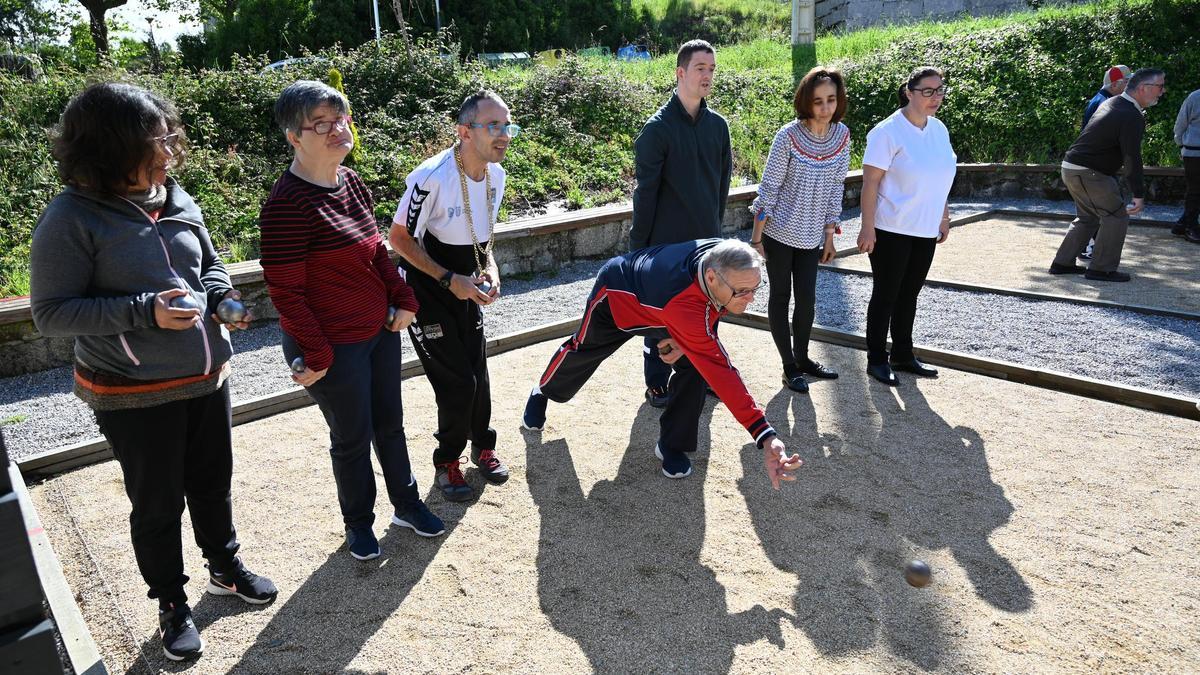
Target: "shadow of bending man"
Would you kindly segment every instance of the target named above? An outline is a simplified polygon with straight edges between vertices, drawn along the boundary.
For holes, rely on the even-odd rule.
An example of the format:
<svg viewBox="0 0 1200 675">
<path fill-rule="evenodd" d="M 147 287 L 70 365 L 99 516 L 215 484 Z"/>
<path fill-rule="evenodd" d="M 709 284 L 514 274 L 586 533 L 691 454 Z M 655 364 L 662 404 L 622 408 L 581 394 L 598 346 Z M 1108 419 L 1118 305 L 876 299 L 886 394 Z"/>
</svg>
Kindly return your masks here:
<svg viewBox="0 0 1200 675">
<path fill-rule="evenodd" d="M 951 617 L 943 616 L 938 596 L 905 585 L 902 568 L 917 550 L 947 549 L 967 573 L 979 598 L 1006 612 L 1026 612 L 1032 605 L 1032 593 L 1014 567 L 988 543 L 988 535 L 1007 521 L 1014 509 L 991 478 L 981 437 L 970 427 L 951 427 L 931 409 L 915 383 L 892 390 L 869 385 L 864 377 L 839 379 L 836 395 L 838 410 L 854 410 L 868 400 L 882 419 L 844 415 L 835 433 L 819 433 L 812 399 L 782 390 L 768 403 L 768 414 L 786 444 L 800 453 L 805 464 L 797 474 L 800 489 L 780 495 L 758 480 L 759 450 L 750 443 L 741 452 L 744 476 L 738 483 L 767 556 L 778 568 L 797 575 L 793 622 L 823 655 L 843 657 L 874 649 L 881 638 L 892 654 L 922 669 L 969 667 L 953 649 Z M 902 398 L 903 408 L 892 395 L 893 390 Z M 789 407 L 794 423 L 787 428 Z"/>
<path fill-rule="evenodd" d="M 657 410 L 644 404 L 637 416 L 616 479 L 599 481 L 587 492 L 581 484 L 566 440 L 541 443 L 540 433 L 525 431 L 528 483 L 540 515 L 540 542 L 537 560 L 539 604 L 555 629 L 577 642 L 598 672 L 686 671 L 723 672 L 731 668 L 735 646 L 767 638 L 781 646 L 778 617 L 759 606 L 738 614 L 729 614 L 724 589 L 711 569 L 699 562 L 705 529 L 703 483 L 708 467 L 707 456 L 695 457 L 693 475 L 678 481 L 663 477 L 653 452 L 653 440 L 657 435 Z M 701 419 L 701 447 L 708 445 L 707 430 L 714 403 L 708 401 Z"/>
</svg>

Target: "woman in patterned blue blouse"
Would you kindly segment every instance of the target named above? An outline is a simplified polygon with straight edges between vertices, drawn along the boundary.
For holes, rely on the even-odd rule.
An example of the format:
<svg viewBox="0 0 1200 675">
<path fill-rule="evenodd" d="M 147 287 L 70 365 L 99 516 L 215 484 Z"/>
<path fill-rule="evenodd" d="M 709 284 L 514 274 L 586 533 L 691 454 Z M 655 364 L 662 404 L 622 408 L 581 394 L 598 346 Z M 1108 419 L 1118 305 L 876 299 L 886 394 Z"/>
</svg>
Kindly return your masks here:
<svg viewBox="0 0 1200 675">
<path fill-rule="evenodd" d="M 804 374 L 826 379 L 837 379 L 837 373 L 808 357 L 808 345 L 813 321 L 818 263 L 830 261 L 835 255 L 834 235 L 839 229 L 844 183 L 849 164 L 850 130 L 841 122 L 847 110 L 846 86 L 839 70 L 819 67 L 811 69 L 799 84 L 794 97 L 795 120 L 781 127 L 775 136 L 752 210 L 755 215 L 751 245 L 765 258 L 770 288 L 768 312 L 772 335 L 783 364 L 783 382 L 793 391 L 808 392 Z M 793 291 L 796 298 L 789 335 L 788 310 Z"/>
</svg>

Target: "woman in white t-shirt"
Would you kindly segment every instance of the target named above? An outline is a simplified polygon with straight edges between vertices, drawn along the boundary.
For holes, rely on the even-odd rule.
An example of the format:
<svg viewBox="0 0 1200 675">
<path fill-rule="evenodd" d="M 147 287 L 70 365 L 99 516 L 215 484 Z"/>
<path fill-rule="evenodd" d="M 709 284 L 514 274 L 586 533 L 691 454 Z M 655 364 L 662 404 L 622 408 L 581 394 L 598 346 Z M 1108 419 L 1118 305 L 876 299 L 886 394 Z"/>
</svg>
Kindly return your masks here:
<svg viewBox="0 0 1200 675">
<path fill-rule="evenodd" d="M 868 374 L 886 385 L 898 385 L 895 369 L 923 376 L 935 376 L 937 371 L 918 360 L 914 354 L 912 334 L 918 296 L 932 262 L 936 244 L 946 241 L 949 231 L 948 195 L 956 172 L 956 159 L 945 125 L 935 116 L 947 92 L 942 71 L 931 66 L 915 69 L 899 90 L 900 108 L 868 132 L 863 162 L 863 186 L 861 196 L 862 225 L 858 241 L 859 250 L 869 254 L 873 273 L 873 289 L 867 315 Z M 887 347 L 889 325 L 894 348 L 889 358 Z"/>
</svg>

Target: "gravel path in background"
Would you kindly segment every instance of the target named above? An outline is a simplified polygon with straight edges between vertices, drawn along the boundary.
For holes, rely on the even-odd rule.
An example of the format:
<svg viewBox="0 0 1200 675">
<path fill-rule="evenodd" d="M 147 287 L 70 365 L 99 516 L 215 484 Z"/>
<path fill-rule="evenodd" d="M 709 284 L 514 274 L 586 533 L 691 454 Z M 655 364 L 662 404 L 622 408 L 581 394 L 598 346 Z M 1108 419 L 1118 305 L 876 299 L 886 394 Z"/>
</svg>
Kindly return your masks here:
<svg viewBox="0 0 1200 675">
<path fill-rule="evenodd" d="M 1190 363 L 1200 351 L 1200 322 L 1050 301 L 1038 301 L 950 289 L 926 288 L 921 295 L 915 335 L 918 344 L 1200 398 L 1200 371 Z M 11 456 L 16 459 L 99 436 L 91 411 L 71 393 L 72 369 L 62 368 L 0 380 L 0 422 Z M 486 312 L 487 332 L 492 337 L 578 316 L 602 261 L 580 261 L 528 280 L 504 279 L 504 299 Z M 271 324 L 235 334 L 231 393 L 235 403 L 294 387 L 279 349 L 279 325 Z M 818 277 L 817 324 L 836 329 L 863 333 L 871 279 L 824 271 Z M 1000 208 L 1035 210 L 1046 212 L 1073 212 L 1072 203 L 1007 200 L 994 202 L 964 202 L 951 205 L 954 216 Z M 856 239 L 859 221 L 856 210 L 846 212 L 838 247 L 848 246 Z M 1167 220 L 1169 208 L 1148 209 L 1147 217 Z M 766 293 L 751 308 L 766 313 Z M 405 335 L 405 354 L 412 354 Z"/>
</svg>

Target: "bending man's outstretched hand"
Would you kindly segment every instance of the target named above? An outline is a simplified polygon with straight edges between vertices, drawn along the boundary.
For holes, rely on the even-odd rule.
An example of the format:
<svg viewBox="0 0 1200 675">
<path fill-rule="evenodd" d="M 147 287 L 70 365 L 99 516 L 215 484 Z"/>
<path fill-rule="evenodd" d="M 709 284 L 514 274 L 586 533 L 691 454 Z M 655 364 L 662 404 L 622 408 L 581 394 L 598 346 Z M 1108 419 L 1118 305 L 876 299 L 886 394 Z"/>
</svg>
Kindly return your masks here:
<svg viewBox="0 0 1200 675">
<path fill-rule="evenodd" d="M 801 466 L 802 461 L 797 454 L 787 455 L 784 443 L 777 436 L 773 436 L 763 445 L 764 465 L 774 490 L 779 490 L 781 481 L 793 481 L 797 478 L 792 473 Z"/>
</svg>

